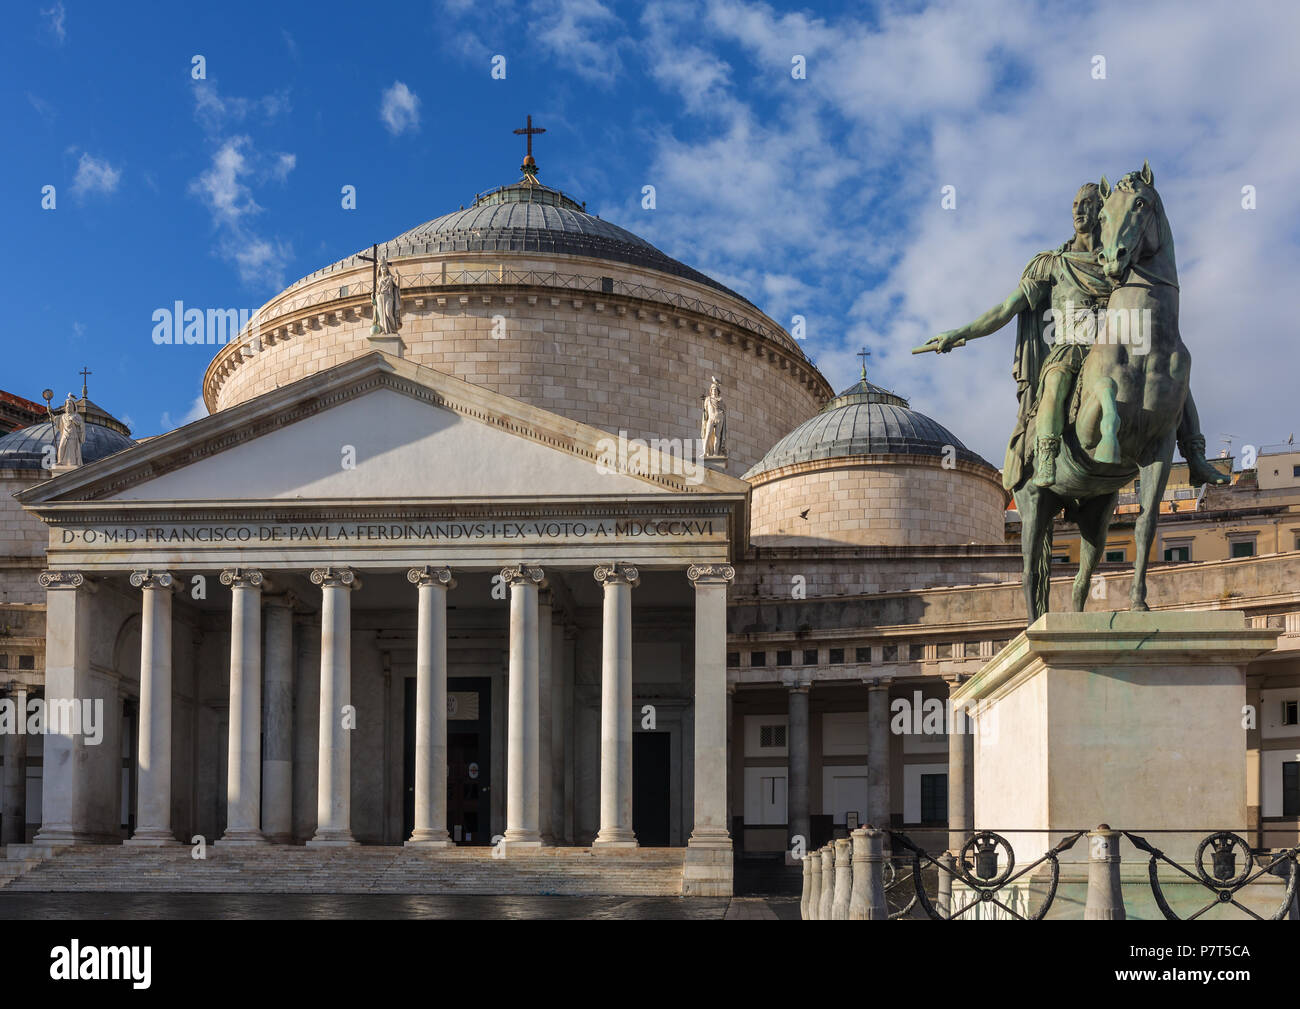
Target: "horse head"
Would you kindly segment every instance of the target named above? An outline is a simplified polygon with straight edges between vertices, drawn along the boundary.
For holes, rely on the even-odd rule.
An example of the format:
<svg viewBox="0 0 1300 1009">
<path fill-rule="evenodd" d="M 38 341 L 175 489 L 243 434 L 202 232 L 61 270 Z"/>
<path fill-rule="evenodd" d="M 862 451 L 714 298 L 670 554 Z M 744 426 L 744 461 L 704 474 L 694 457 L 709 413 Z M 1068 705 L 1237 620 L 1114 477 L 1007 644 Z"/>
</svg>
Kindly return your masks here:
<svg viewBox="0 0 1300 1009">
<path fill-rule="evenodd" d="M 1104 204 L 1100 213 L 1101 235 L 1101 249 L 1098 255 L 1107 276 L 1112 282 L 1119 283 L 1133 264 L 1146 262 L 1163 251 L 1172 257 L 1172 239 L 1161 199 L 1153 184 L 1153 178 L 1149 163 L 1144 161 L 1142 171 L 1125 174 L 1112 188 L 1103 175 L 1098 188 Z"/>
</svg>

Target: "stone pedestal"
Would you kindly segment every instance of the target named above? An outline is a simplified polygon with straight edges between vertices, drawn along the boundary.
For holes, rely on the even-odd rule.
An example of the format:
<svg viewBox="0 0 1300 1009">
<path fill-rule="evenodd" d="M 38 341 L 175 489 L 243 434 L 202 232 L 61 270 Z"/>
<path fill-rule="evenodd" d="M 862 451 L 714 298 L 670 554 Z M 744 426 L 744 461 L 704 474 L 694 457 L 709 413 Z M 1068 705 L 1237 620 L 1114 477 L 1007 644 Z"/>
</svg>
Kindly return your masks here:
<svg viewBox="0 0 1300 1009">
<path fill-rule="evenodd" d="M 1066 832 L 1107 824 L 1130 831 L 1180 830 L 1188 833 L 1153 834 L 1150 839 L 1178 862 L 1190 866 L 1199 841 L 1212 830 L 1245 830 L 1246 818 L 1245 666 L 1275 646 L 1279 630 L 1248 627 L 1241 612 L 1046 613 L 952 695 L 954 707 L 964 707 L 975 721 L 974 827 L 1001 833 L 1013 846 L 1018 867 L 1035 860 Z M 1089 848 L 1085 838 L 1061 857 L 1063 887 L 1051 917 L 1082 913 L 1083 894 L 1070 891 L 1076 883 L 1086 888 Z M 1144 876 L 1146 859 L 1124 841 L 1124 867 Z M 1149 892 L 1125 880 L 1126 899 L 1149 899 Z"/>
</svg>

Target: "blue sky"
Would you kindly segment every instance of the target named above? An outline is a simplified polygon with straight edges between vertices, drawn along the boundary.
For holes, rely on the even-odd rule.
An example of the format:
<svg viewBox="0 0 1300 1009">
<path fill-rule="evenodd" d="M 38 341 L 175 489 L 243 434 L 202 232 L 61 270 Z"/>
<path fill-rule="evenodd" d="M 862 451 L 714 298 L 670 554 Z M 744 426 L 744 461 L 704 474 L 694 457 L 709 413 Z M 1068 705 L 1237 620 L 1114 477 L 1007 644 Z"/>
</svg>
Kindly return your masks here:
<svg viewBox="0 0 1300 1009">
<path fill-rule="evenodd" d="M 1300 268 L 1300 78 L 1289 50 L 1300 31 L 1292 4 L 1040 4 L 1027 2 L 782 6 L 715 0 L 672 0 L 648 8 L 593 0 L 357 5 L 313 2 L 294 13 L 266 3 L 171 6 L 39 1 L 10 4 L 0 63 L 9 154 L 0 164 L 4 204 L 3 270 L 10 316 L 0 388 L 36 399 L 47 385 L 62 399 L 89 366 L 91 397 L 149 436 L 192 417 L 211 347 L 153 345 L 151 313 L 163 306 L 254 308 L 309 271 L 472 201 L 475 193 L 516 179 L 522 144 L 511 132 L 529 112 L 549 131 L 536 142 L 542 179 L 588 201 L 588 207 L 734 287 L 786 326 L 796 313 L 809 319 L 806 348 L 837 388 L 853 380 L 858 346 L 872 347 L 871 377 L 905 395 L 998 465 L 1014 411 L 1010 329 L 942 358 L 909 356 L 908 347 L 968 320 L 1013 289 L 1029 256 L 1070 236 L 1069 204 L 1079 183 L 1151 164 L 1174 226 L 1183 288 L 1183 335 L 1194 356 L 1193 383 L 1212 453 L 1229 432 L 1235 444 L 1275 445 L 1296 428 L 1296 325 L 1285 295 Z M 341 208 L 341 186 L 357 186 L 357 209 Z M 493 55 L 506 56 L 506 79 L 491 78 Z M 940 207 L 944 185 L 956 187 L 956 210 Z M 45 185 L 56 186 L 56 210 L 40 207 Z M 1256 187 L 1256 210 L 1241 208 L 1244 185 Z M 640 207 L 645 184 L 657 189 L 655 210 Z M 806 58 L 806 79 L 791 77 L 792 56 Z M 192 79 L 193 56 L 206 58 L 206 80 Z"/>
</svg>

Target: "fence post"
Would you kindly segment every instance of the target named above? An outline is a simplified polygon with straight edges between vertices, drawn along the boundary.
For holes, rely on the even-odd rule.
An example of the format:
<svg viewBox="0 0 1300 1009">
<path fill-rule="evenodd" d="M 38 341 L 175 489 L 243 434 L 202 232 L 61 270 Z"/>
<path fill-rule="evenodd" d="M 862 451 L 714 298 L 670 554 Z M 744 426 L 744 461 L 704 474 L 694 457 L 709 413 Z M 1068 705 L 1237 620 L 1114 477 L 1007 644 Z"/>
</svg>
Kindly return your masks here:
<svg viewBox="0 0 1300 1009">
<path fill-rule="evenodd" d="M 936 860 L 939 864 L 936 903 L 936 909 L 945 919 L 951 915 L 952 899 L 951 900 L 953 878 L 950 870 L 955 866 L 959 856 L 950 851 L 945 851 Z"/>
<path fill-rule="evenodd" d="M 1101 824 L 1095 831 L 1089 832 L 1089 871 L 1087 896 L 1084 916 L 1085 920 L 1126 920 L 1120 877 L 1121 861 L 1119 847 L 1119 832 L 1113 830 L 1106 824 Z"/>
<path fill-rule="evenodd" d="M 801 858 L 803 874 L 800 906 L 801 910 L 801 920 L 810 920 L 809 904 L 812 891 L 812 866 L 814 859 L 806 852 Z"/>
<path fill-rule="evenodd" d="M 822 883 L 822 862 L 820 850 L 806 852 L 804 856 L 805 861 L 808 866 L 810 875 L 810 884 L 808 906 L 806 920 L 819 920 Z"/>
<path fill-rule="evenodd" d="M 832 911 L 832 919 L 837 920 L 847 920 L 849 914 L 850 896 L 852 881 L 851 851 L 852 843 L 847 837 L 834 841 L 835 859 L 835 882 Z"/>
<path fill-rule="evenodd" d="M 819 920 L 832 920 L 834 888 L 833 846 L 828 844 L 820 850 L 822 865 L 822 888 L 818 914 Z"/>
<path fill-rule="evenodd" d="M 888 920 L 889 912 L 884 889 L 883 874 L 884 862 L 883 833 L 867 826 L 852 831 L 852 890 L 848 915 L 850 920 Z"/>
</svg>

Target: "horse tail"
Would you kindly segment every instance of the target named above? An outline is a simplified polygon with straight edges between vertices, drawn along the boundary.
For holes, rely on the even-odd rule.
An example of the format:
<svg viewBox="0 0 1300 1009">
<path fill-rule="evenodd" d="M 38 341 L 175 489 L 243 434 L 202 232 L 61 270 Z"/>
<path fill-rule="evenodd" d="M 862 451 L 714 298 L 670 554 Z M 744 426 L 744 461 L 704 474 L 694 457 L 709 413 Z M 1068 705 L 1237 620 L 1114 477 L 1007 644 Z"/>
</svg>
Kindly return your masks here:
<svg viewBox="0 0 1300 1009">
<path fill-rule="evenodd" d="M 1039 537 L 1035 587 L 1035 600 L 1036 610 L 1039 615 L 1049 612 L 1052 569 L 1053 560 L 1052 551 L 1054 523 L 1049 521 L 1045 525 Z"/>
</svg>

